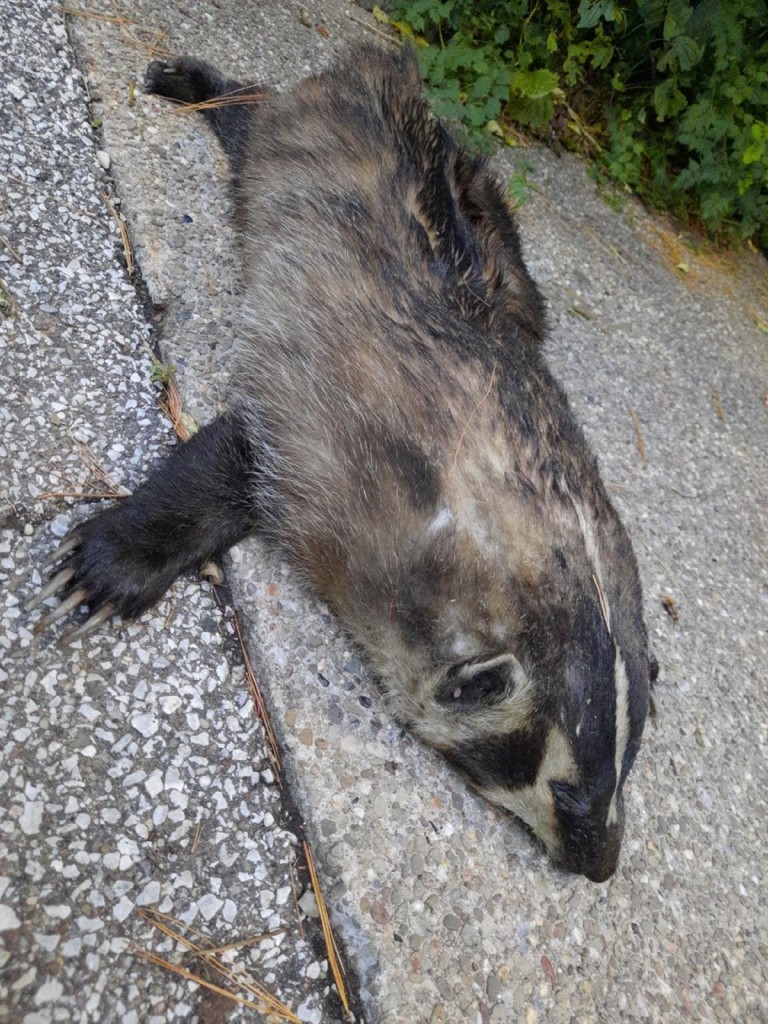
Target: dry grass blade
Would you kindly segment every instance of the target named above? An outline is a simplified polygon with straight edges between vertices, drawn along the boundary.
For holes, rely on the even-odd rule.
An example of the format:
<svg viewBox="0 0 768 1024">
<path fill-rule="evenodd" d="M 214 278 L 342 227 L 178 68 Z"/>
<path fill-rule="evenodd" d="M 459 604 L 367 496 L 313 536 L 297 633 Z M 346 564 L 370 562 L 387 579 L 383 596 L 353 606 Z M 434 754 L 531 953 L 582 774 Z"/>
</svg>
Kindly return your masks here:
<svg viewBox="0 0 768 1024">
<path fill-rule="evenodd" d="M 39 500 L 56 499 L 61 499 L 65 498 L 70 499 L 84 500 L 103 499 L 122 499 L 130 496 L 122 491 L 111 491 L 110 490 L 97 492 L 73 491 L 59 491 L 45 492 L 39 495 Z"/>
<path fill-rule="evenodd" d="M 586 139 L 592 148 L 598 152 L 602 152 L 603 148 L 589 131 L 586 127 L 585 123 L 567 102 L 565 106 L 568 114 L 571 119 L 573 127 L 579 135 Z"/>
<path fill-rule="evenodd" d="M 164 968 L 182 977 L 221 995 L 232 1001 L 252 1009 L 262 1014 L 273 1012 L 266 1007 L 213 983 L 194 973 L 150 951 L 144 950 L 137 946 L 133 946 L 134 952 L 143 959 L 150 963 Z M 292 1015 L 286 1019 L 301 1023 L 297 1017 Z"/>
<path fill-rule="evenodd" d="M 117 212 L 113 204 L 105 193 L 99 192 L 100 196 L 102 200 L 118 225 L 123 245 L 125 255 L 127 274 L 132 277 L 134 266 L 132 250 L 126 226 L 124 222 Z"/>
<path fill-rule="evenodd" d="M 0 277 L 0 316 L 11 318 L 17 318 L 19 309 L 18 304 L 8 288 L 6 282 Z"/>
<path fill-rule="evenodd" d="M 168 33 L 168 29 L 163 29 L 158 31 L 151 42 L 146 46 L 147 54 L 147 58 L 150 62 L 157 57 L 165 57 L 172 56 L 172 51 L 160 44 L 167 39 Z"/>
<path fill-rule="evenodd" d="M 297 880 L 296 877 L 295 862 L 290 864 L 290 878 L 294 905 L 299 933 L 301 940 L 305 941 L 305 935 L 301 917 L 301 913 L 298 902 L 297 888 L 296 884 Z"/>
<path fill-rule="evenodd" d="M 261 934 L 218 946 L 214 946 L 205 951 L 205 955 L 216 955 L 233 950 L 244 948 L 261 942 L 285 933 L 285 928 L 278 928 Z"/>
<path fill-rule="evenodd" d="M 155 56 L 170 57 L 174 56 L 173 52 L 160 45 L 161 40 L 167 36 L 168 29 L 159 30 L 142 27 L 137 22 L 119 15 L 109 15 L 86 9 L 71 8 L 62 6 L 58 10 L 65 15 L 97 20 L 117 25 L 126 41 L 130 44 L 145 50 L 149 61 Z M 138 32 L 152 33 L 153 41 L 146 42 L 139 37 Z"/>
<path fill-rule="evenodd" d="M 232 949 L 243 948 L 285 933 L 285 928 L 279 928 L 227 944 L 216 946 L 211 938 L 193 926 L 155 908 L 139 910 L 139 916 L 166 933 L 169 937 L 176 938 L 176 933 L 169 929 L 165 922 L 176 925 L 196 937 L 205 946 L 200 946 L 201 954 L 217 954 Z"/>
<path fill-rule="evenodd" d="M 87 444 L 78 441 L 70 433 L 70 440 L 77 451 L 90 476 L 99 483 L 104 485 L 104 489 L 96 491 L 69 490 L 46 492 L 38 496 L 42 499 L 74 498 L 79 500 L 94 499 L 122 499 L 130 496 L 131 492 L 126 488 L 116 482 L 106 471 Z"/>
<path fill-rule="evenodd" d="M 631 405 L 627 402 L 627 407 L 631 417 L 635 431 L 637 440 L 637 446 L 641 461 L 644 463 L 646 462 L 646 453 L 645 444 L 643 438 L 639 419 L 635 411 Z"/>
<path fill-rule="evenodd" d="M 130 491 L 119 484 L 107 473 L 104 467 L 96 457 L 88 444 L 79 441 L 70 434 L 70 438 L 85 466 L 94 477 L 112 491 L 116 492 L 118 496 L 123 497 L 130 496 Z"/>
<path fill-rule="evenodd" d="M 329 961 L 341 1002 L 346 1012 L 350 1012 L 349 1002 L 342 974 L 343 970 L 333 935 L 327 911 L 320 887 L 311 852 L 308 843 L 304 841 L 303 846 L 318 909 Z"/>
<path fill-rule="evenodd" d="M 246 680 L 257 717 L 262 721 L 267 739 L 270 760 L 278 784 L 282 786 L 281 773 L 281 764 L 277 739 L 272 726 L 270 716 L 254 670 L 250 658 L 237 614 L 233 608 L 231 614 L 231 621 L 242 652 L 246 676 Z M 213 587 L 220 609 L 225 607 L 217 587 Z"/>
<path fill-rule="evenodd" d="M 713 384 L 711 387 L 711 395 L 713 408 L 716 416 L 719 421 L 725 421 L 725 414 L 720 393 L 718 389 Z"/>
<path fill-rule="evenodd" d="M 159 911 L 140 911 L 140 916 L 163 934 L 180 944 L 189 952 L 203 959 L 207 966 L 215 971 L 231 984 L 245 991 L 253 1000 L 216 984 L 151 952 L 136 948 L 137 952 L 149 961 L 165 967 L 220 994 L 233 1001 L 247 1006 L 262 1014 L 272 1014 L 293 1024 L 300 1024 L 300 1020 L 288 1007 L 242 970 L 234 969 L 219 959 L 216 953 L 232 948 L 238 948 L 270 937 L 276 933 L 265 934 L 221 947 L 215 945 L 212 940 L 195 929 Z M 197 941 L 193 941 L 181 932 L 171 928 L 169 921 L 195 934 Z"/>
<path fill-rule="evenodd" d="M 369 31 L 374 33 L 385 40 L 390 44 L 399 48 L 401 44 L 400 39 L 395 37 L 374 25 L 365 19 L 354 14 L 350 11 L 346 11 L 347 17 Z"/>
</svg>

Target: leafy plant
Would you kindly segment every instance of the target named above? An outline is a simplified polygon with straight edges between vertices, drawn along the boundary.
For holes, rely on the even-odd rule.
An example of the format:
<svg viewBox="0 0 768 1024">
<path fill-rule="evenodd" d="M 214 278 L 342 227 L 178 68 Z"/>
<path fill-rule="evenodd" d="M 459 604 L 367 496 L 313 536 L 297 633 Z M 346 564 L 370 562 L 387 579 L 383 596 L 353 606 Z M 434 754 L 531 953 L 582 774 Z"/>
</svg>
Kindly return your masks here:
<svg viewBox="0 0 768 1024">
<path fill-rule="evenodd" d="M 592 156 L 602 174 L 683 218 L 702 221 L 712 233 L 752 239 L 768 249 L 768 0 L 582 0 L 577 4 L 560 0 L 399 0 L 394 9 L 397 27 L 415 37 L 423 74 L 430 85 L 436 113 L 463 122 L 471 139 L 482 142 L 492 133 L 507 137 L 510 122 Z"/>
<path fill-rule="evenodd" d="M 158 383 L 165 387 L 171 384 L 174 380 L 176 373 L 176 367 L 172 364 L 165 364 L 156 359 L 153 359 L 151 368 L 150 379 L 152 383 Z"/>
</svg>

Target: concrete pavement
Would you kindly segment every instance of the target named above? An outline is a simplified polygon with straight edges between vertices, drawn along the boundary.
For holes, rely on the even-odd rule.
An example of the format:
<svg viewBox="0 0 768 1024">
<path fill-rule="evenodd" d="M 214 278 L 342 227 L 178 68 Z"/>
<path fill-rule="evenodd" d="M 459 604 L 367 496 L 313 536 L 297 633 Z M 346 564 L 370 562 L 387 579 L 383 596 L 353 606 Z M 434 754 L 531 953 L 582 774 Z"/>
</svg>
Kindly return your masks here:
<svg viewBox="0 0 768 1024">
<path fill-rule="evenodd" d="M 153 907 L 187 921 L 222 944 L 270 929 L 286 930 L 238 957 L 305 1021 L 341 1021 L 317 924 L 293 901 L 308 887 L 299 852 L 303 818 L 361 1015 L 381 1024 L 456 1022 L 768 1021 L 768 918 L 765 907 L 768 704 L 764 668 L 768 614 L 768 357 L 766 264 L 756 256 L 721 265 L 682 246 L 673 228 L 630 203 L 618 212 L 608 207 L 578 161 L 536 149 L 499 156 L 500 174 L 525 171 L 533 188 L 519 215 L 528 260 L 551 305 L 550 356 L 597 451 L 608 486 L 633 535 L 642 572 L 653 647 L 662 666 L 656 725 L 650 727 L 627 793 L 627 832 L 621 868 L 605 887 L 557 873 L 521 827 L 470 793 L 461 777 L 392 722 L 381 696 L 330 617 L 255 540 L 233 551 L 227 577 L 282 747 L 283 787 L 279 788 L 249 696 L 230 610 L 222 614 L 207 584 L 187 579 L 137 624 L 102 629 L 70 650 L 33 634 L 19 606 L 40 583 L 39 562 L 88 506 L 54 494 L 96 487 L 82 461 L 86 444 L 115 481 L 132 488 L 171 439 L 157 406 L 148 346 L 158 339 L 165 361 L 176 365 L 185 407 L 200 421 L 214 415 L 223 397 L 227 354 L 236 317 L 237 274 L 223 160 L 204 124 L 130 88 L 141 79 L 151 46 L 198 55 L 235 73 L 283 86 L 326 64 L 354 38 L 375 39 L 362 11 L 343 3 L 241 5 L 232 0 L 196 7 L 141 2 L 92 5 L 113 18 L 71 17 L 67 35 L 59 9 L 39 1 L 5 14 L 2 168 L 9 183 L 0 210 L 0 273 L 16 306 L 0 322 L 3 417 L 3 708 L 0 720 L 0 939 L 4 1019 L 32 1024 L 58 1020 L 164 1022 L 255 1018 L 138 959 L 129 943 L 163 949 L 138 911 Z M 99 193 L 109 195 L 126 217 L 143 286 L 127 279 L 119 236 Z"/>
</svg>

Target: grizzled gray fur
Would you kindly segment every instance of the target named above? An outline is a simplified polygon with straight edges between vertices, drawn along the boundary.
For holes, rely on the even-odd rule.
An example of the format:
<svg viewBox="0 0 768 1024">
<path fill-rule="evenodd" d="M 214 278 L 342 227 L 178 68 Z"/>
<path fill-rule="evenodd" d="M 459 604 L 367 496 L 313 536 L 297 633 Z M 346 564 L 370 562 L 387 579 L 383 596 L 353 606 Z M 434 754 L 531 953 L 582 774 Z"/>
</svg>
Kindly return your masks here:
<svg viewBox="0 0 768 1024">
<path fill-rule="evenodd" d="M 523 262 L 517 231 L 500 189 L 483 160 L 466 153 L 427 109 L 413 55 L 359 48 L 346 62 L 281 95 L 249 87 L 253 102 L 209 108 L 205 113 L 231 160 L 245 273 L 239 349 L 233 372 L 229 411 L 175 451 L 134 495 L 78 526 L 54 558 L 59 570 L 43 596 L 62 590 L 65 599 L 44 625 L 85 603 L 93 614 L 78 635 L 112 615 L 138 616 L 177 578 L 257 530 L 290 560 L 363 648 L 398 718 L 464 770 L 481 793 L 520 816 L 543 841 L 556 863 L 600 882 L 615 872 L 623 830 L 622 788 L 640 744 L 649 701 L 649 660 L 637 568 L 628 537 L 607 496 L 593 456 L 541 354 L 543 302 Z M 181 102 L 199 102 L 244 88 L 201 62 L 186 58 L 149 66 L 147 90 Z"/>
</svg>

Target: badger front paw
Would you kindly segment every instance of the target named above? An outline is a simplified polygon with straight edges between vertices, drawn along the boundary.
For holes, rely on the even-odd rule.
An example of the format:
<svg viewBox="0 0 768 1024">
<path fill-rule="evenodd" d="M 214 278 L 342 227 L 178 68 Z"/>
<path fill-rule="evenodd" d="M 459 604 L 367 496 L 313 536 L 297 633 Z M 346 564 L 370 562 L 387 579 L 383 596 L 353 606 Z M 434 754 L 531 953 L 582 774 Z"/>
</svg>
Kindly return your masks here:
<svg viewBox="0 0 768 1024">
<path fill-rule="evenodd" d="M 253 531 L 258 521 L 258 509 L 251 494 L 258 467 L 249 433 L 249 424 L 236 412 L 226 413 L 205 427 L 184 444 L 176 446 L 135 493 L 74 528 L 46 565 L 55 568 L 53 578 L 26 606 L 33 609 L 48 598 L 59 594 L 62 603 L 39 622 L 37 629 L 41 631 L 84 604 L 89 606 L 90 619 L 67 636 L 70 640 L 81 636 L 114 614 L 133 619 L 155 604 L 180 574 L 206 566 L 205 574 L 215 579 L 221 572 L 207 564 Z"/>
<path fill-rule="evenodd" d="M 59 595 L 61 603 L 36 623 L 35 632 L 41 632 L 83 605 L 87 605 L 90 614 L 87 621 L 64 636 L 68 642 L 83 636 L 115 614 L 125 618 L 135 618 L 155 603 L 170 586 L 179 572 L 163 558 L 162 545 L 156 543 L 144 548 L 131 530 L 126 508 L 117 505 L 102 512 L 73 529 L 44 565 L 51 570 L 52 579 L 26 605 L 29 612 L 49 598 Z"/>
</svg>

